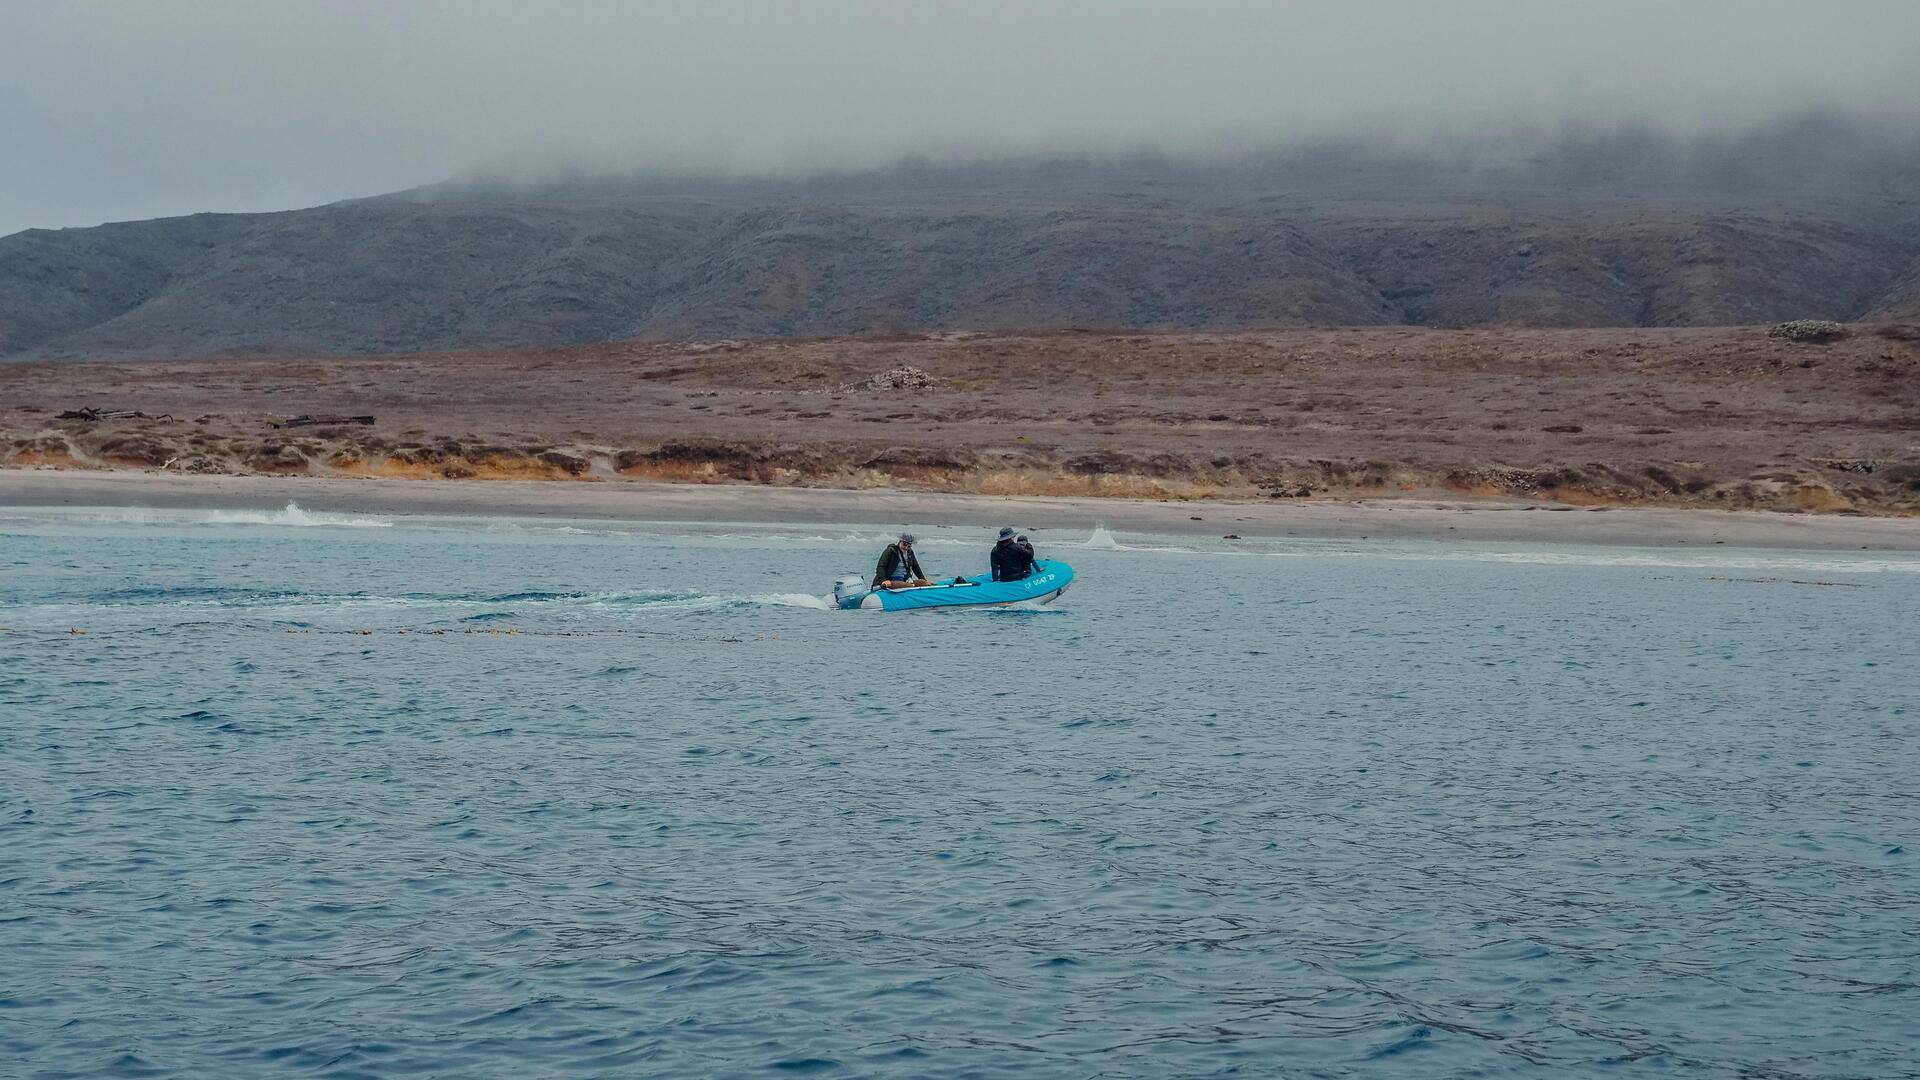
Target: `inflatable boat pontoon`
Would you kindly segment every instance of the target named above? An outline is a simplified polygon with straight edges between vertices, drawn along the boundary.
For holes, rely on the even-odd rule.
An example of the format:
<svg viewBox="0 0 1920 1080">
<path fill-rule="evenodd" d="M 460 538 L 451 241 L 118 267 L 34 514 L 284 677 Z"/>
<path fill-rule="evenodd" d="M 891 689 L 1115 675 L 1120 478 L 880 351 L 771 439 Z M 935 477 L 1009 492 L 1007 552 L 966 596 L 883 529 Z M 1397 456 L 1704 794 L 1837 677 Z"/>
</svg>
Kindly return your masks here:
<svg viewBox="0 0 1920 1080">
<path fill-rule="evenodd" d="M 1067 564 L 1055 561 L 1037 561 L 1028 577 L 1017 581 L 969 580 L 963 583 L 950 578 L 923 587 L 888 590 L 872 589 L 865 578 L 857 576 L 842 577 L 834 584 L 834 596 L 837 606 L 843 609 L 859 608 L 892 611 L 942 607 L 979 606 L 1001 606 L 1022 603 L 1047 604 L 1058 598 L 1073 580 L 1075 572 Z"/>
</svg>

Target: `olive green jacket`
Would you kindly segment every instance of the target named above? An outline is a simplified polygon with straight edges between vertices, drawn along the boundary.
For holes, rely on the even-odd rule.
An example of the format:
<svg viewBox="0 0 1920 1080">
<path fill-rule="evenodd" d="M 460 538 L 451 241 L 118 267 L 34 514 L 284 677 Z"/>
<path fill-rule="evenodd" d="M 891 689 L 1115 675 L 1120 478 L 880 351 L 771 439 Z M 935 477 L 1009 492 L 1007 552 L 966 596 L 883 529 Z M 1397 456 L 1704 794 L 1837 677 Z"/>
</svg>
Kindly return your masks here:
<svg viewBox="0 0 1920 1080">
<path fill-rule="evenodd" d="M 911 551 L 903 552 L 898 543 L 892 543 L 884 550 L 878 562 L 872 586 L 878 588 L 884 582 L 891 579 L 903 555 L 907 561 L 908 579 L 924 579 L 926 575 L 917 560 L 917 556 Z"/>
</svg>

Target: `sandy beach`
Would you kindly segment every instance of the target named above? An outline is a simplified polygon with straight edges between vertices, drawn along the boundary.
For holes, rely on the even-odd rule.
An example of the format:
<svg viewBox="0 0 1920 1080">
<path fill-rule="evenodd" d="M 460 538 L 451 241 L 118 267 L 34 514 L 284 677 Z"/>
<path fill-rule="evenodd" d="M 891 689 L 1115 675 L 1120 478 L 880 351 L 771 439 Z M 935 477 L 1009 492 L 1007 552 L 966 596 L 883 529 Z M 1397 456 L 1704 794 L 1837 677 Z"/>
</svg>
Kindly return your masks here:
<svg viewBox="0 0 1920 1080">
<path fill-rule="evenodd" d="M 292 502 L 308 510 L 396 515 L 506 516 L 647 521 L 780 522 L 948 525 L 1013 523 L 1036 530 L 1106 528 L 1183 535 L 1525 542 L 1646 546 L 1710 546 L 1823 550 L 1920 551 L 1920 519 L 1681 509 L 1609 509 L 1516 500 L 1449 501 L 1417 498 L 1356 500 L 1182 501 L 935 494 L 916 492 L 621 482 L 559 484 L 543 481 L 390 480 L 374 478 L 170 475 L 136 471 L 0 470 L 0 507 L 143 507 L 173 509 L 274 509 Z"/>
</svg>

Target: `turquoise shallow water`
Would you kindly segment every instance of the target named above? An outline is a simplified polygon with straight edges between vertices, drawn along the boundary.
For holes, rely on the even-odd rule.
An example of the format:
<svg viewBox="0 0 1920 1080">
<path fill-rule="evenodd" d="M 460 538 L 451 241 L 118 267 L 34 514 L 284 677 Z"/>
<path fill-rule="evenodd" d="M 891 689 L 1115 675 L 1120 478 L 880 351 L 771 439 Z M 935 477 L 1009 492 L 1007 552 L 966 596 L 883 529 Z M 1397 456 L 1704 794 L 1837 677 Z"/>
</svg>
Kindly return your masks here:
<svg viewBox="0 0 1920 1080">
<path fill-rule="evenodd" d="M 1920 560 L 1899 556 L 1367 543 L 1230 544 L 1075 532 L 1036 535 L 1082 577 L 1057 609 L 893 614 L 828 611 L 820 598 L 836 574 L 869 567 L 883 529 L 393 520 L 312 514 L 2 511 L 0 518 L 0 1076 L 576 1076 L 808 1074 L 894 1076 L 1883 1076 L 1920 1074 Z M 989 534 L 924 528 L 930 572 L 974 572 Z"/>
</svg>

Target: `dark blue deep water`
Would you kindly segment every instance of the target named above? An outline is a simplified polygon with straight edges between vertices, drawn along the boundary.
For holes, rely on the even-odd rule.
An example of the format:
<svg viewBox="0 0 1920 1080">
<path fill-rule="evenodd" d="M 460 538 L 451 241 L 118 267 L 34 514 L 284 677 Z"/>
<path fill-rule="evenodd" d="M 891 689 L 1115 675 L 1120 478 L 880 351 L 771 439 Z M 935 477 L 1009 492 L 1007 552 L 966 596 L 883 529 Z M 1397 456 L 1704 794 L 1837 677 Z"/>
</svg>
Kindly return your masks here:
<svg viewBox="0 0 1920 1080">
<path fill-rule="evenodd" d="M 0 511 L 0 1064 L 12 1076 L 1562 1076 L 1849 1077 L 1920 1073 L 1920 560 L 1899 556 L 1370 543 L 1236 544 L 1043 531 L 1041 549 L 1076 565 L 1082 580 L 1053 610 L 892 614 L 828 611 L 819 599 L 837 573 L 870 568 L 884 527 L 686 527 L 243 514 Z M 970 572 L 985 564 L 986 521 L 978 531 L 923 529 L 929 571 Z"/>
</svg>

